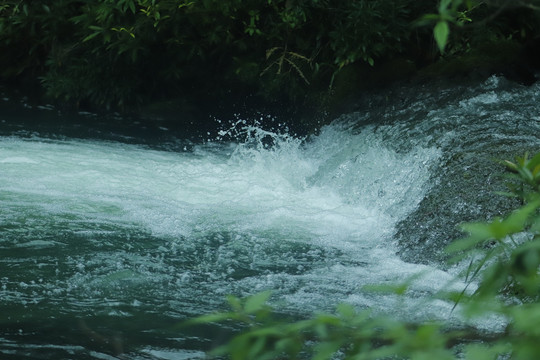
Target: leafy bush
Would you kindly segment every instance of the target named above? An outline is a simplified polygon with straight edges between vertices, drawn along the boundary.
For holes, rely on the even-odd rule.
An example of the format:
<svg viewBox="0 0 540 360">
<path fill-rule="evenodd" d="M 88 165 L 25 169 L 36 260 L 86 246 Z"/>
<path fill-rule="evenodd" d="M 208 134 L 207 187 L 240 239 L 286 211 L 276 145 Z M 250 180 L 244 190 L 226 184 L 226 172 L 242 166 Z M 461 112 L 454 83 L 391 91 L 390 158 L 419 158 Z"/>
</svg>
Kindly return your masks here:
<svg viewBox="0 0 540 360">
<path fill-rule="evenodd" d="M 491 339 L 467 330 L 455 331 L 438 322 L 429 322 L 421 324 L 410 324 L 366 311 L 359 312 L 350 306 L 343 304 L 338 307 L 336 314 L 318 314 L 307 320 L 288 322 L 279 319 L 266 304 L 270 292 L 258 294 L 243 300 L 235 297 L 228 297 L 233 311 L 208 315 L 197 318 L 192 323 L 234 321 L 246 325 L 245 330 L 236 336 L 228 343 L 214 350 L 211 354 L 221 356 L 226 355 L 233 359 L 384 359 L 388 358 L 435 359 L 467 359 L 476 360 L 504 358 L 525 360 L 536 358 L 540 350 L 540 330 L 537 325 L 540 320 L 540 223 L 540 153 L 529 159 L 527 155 L 514 162 L 504 161 L 510 172 L 509 193 L 504 195 L 520 197 L 525 204 L 504 218 L 497 218 L 487 222 L 466 224 L 462 227 L 470 235 L 451 244 L 447 250 L 456 256 L 452 261 L 464 261 L 470 264 L 463 275 L 464 282 L 478 285 L 477 290 L 437 295 L 462 307 L 466 315 L 472 318 L 497 315 L 507 319 L 508 325 L 505 332 Z M 403 293 L 408 285 L 396 285 L 395 293 Z"/>
<path fill-rule="evenodd" d="M 51 1 L 0 0 L 0 78 L 14 83 L 34 81 L 39 78 L 46 93 L 53 99 L 102 108 L 123 108 L 167 97 L 205 96 L 212 92 L 219 98 L 221 88 L 242 88 L 277 99 L 303 98 L 310 87 L 327 88 L 336 73 L 349 64 L 358 63 L 373 65 L 401 56 L 417 61 L 433 51 L 433 39 L 418 24 L 434 26 L 434 36 L 440 49 L 448 48 L 449 38 L 454 36 L 449 53 L 466 51 L 472 44 L 486 42 L 486 35 L 507 39 L 528 39 L 538 35 L 539 16 L 526 7 L 527 2 L 516 2 L 521 12 L 501 6 L 499 10 L 495 1 L 432 0 L 425 2 L 409 0 L 364 0 L 339 2 L 328 0 L 100 0 L 89 2 L 70 0 Z"/>
<path fill-rule="evenodd" d="M 328 83 L 333 73 L 346 64 L 361 61 L 372 64 L 382 58 L 391 56 L 404 50 L 413 30 L 409 25 L 426 7 L 418 7 L 413 0 L 368 0 L 336 3 L 329 0 L 270 0 L 264 1 L 214 0 L 103 0 L 88 2 L 72 0 L 32 2 L 27 0 L 5 0 L 0 2 L 0 50 L 4 55 L 0 61 L 0 76 L 5 79 L 40 78 L 48 95 L 55 99 L 104 107 L 124 107 L 169 95 L 204 94 L 210 90 L 218 92 L 216 79 L 229 84 L 243 83 L 259 91 L 288 96 L 305 93 L 304 89 L 315 80 Z"/>
<path fill-rule="evenodd" d="M 433 24 L 433 36 L 441 53 L 449 47 L 451 52 L 467 51 L 471 46 L 480 46 L 490 42 L 504 40 L 514 40 L 525 41 L 530 40 L 538 36 L 537 28 L 540 24 L 539 7 L 533 1 L 521 0 L 502 2 L 495 0 L 440 0 L 437 14 L 425 14 L 417 21 L 418 25 Z M 455 29 L 455 34 L 452 39 L 451 27 Z"/>
</svg>

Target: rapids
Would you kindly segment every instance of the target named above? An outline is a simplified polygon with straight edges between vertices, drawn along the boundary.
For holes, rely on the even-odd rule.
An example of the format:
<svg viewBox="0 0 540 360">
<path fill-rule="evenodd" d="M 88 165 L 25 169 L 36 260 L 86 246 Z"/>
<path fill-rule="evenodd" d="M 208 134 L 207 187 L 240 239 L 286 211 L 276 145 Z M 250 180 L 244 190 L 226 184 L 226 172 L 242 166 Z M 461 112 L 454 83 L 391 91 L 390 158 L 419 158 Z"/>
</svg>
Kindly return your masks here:
<svg viewBox="0 0 540 360">
<path fill-rule="evenodd" d="M 46 128 L 35 117 L 27 128 L 14 112 L 0 113 L 0 307 L 0 356 L 43 358 L 109 359 L 124 356 L 131 359 L 200 359 L 227 329 L 180 329 L 175 325 L 194 316 L 224 309 L 226 294 L 242 296 L 272 289 L 271 302 L 281 313 L 305 317 L 315 311 L 331 311 L 340 301 L 412 321 L 435 318 L 461 325 L 459 312 L 451 312 L 453 304 L 429 299 L 431 295 L 446 289 L 461 289 L 465 284 L 455 280 L 459 267 L 445 267 L 440 249 L 459 234 L 455 224 L 465 220 L 481 220 L 504 210 L 508 205 L 491 192 L 502 188 L 501 171 L 493 159 L 537 151 L 539 144 L 539 86 L 523 87 L 494 76 L 481 84 L 419 86 L 414 92 L 404 88 L 359 100 L 357 111 L 341 117 L 308 138 L 299 138 L 282 131 L 270 131 L 252 120 L 232 121 L 210 141 L 192 142 L 173 135 L 165 127 L 155 130 L 164 136 L 147 142 L 144 131 L 122 135 L 119 129 L 87 129 L 58 120 L 49 108 L 32 114 L 54 119 Z M 392 284 L 414 278 L 409 292 L 403 297 L 364 290 L 366 285 Z M 505 324 L 498 318 L 472 324 L 486 331 L 497 331 Z"/>
</svg>

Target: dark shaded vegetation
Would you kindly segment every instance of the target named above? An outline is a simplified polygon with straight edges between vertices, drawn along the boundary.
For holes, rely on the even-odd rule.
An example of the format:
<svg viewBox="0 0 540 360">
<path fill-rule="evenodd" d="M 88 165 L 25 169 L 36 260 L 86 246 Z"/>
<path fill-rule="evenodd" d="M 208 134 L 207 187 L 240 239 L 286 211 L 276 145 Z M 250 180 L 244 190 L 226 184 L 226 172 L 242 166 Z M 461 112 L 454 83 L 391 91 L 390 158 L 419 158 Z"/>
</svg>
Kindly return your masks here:
<svg viewBox="0 0 540 360">
<path fill-rule="evenodd" d="M 457 6 L 451 13 L 439 7 L 439 1 L 387 0 L 367 0 L 344 2 L 325 0 L 269 0 L 265 1 L 215 0 L 110 0 L 88 1 L 72 0 L 50 1 L 4 0 L 0 5 L 0 81 L 38 99 L 48 98 L 65 108 L 157 113 L 182 111 L 197 115 L 197 109 L 203 102 L 205 110 L 215 110 L 248 101 L 257 106 L 277 106 L 282 109 L 302 107 L 313 112 L 333 111 L 348 94 L 371 89 L 418 74 L 427 79 L 444 74 L 490 73 L 499 72 L 527 83 L 534 80 L 531 71 L 536 65 L 535 43 L 540 23 L 538 13 L 529 6 L 535 2 L 513 2 L 514 6 L 495 1 L 446 1 Z M 447 47 L 442 57 L 432 34 L 433 22 L 444 18 L 450 22 Z"/>
</svg>

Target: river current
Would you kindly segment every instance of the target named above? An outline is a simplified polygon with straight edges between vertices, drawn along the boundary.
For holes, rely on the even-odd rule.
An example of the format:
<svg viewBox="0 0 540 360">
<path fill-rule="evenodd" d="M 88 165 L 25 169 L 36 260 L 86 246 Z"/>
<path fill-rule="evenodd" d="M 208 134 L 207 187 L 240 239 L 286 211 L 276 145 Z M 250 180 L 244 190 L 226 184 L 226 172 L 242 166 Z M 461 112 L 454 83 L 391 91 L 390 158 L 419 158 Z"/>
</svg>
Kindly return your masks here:
<svg viewBox="0 0 540 360">
<path fill-rule="evenodd" d="M 331 311 L 342 302 L 412 321 L 439 319 L 459 326 L 464 321 L 450 303 L 431 299 L 438 291 L 463 288 L 464 284 L 455 278 L 461 267 L 444 265 L 440 250 L 459 233 L 455 225 L 462 221 L 481 220 L 503 211 L 506 203 L 492 193 L 502 188 L 501 169 L 494 160 L 539 150 L 540 86 L 524 87 L 494 76 L 483 82 L 459 85 L 416 85 L 414 91 L 404 88 L 362 99 L 356 112 L 342 116 L 313 135 L 302 139 L 279 130 L 264 130 L 257 119 L 221 120 L 221 131 L 204 141 L 189 141 L 163 127 L 152 129 L 152 141 L 145 140 L 146 129 L 127 135 L 109 127 L 87 129 L 46 108 L 21 113 L 5 110 L 0 118 L 0 358 L 70 359 L 198 359 L 220 339 L 222 328 L 186 329 L 176 325 L 194 316 L 225 309 L 225 295 L 244 296 L 271 289 L 271 303 L 280 313 L 302 317 L 318 311 Z M 415 278 L 405 297 L 365 290 L 365 286 L 397 283 Z M 486 331 L 499 331 L 504 324 L 501 319 L 486 319 L 470 325 Z M 48 118 L 47 126 L 40 124 L 40 117 Z"/>
</svg>

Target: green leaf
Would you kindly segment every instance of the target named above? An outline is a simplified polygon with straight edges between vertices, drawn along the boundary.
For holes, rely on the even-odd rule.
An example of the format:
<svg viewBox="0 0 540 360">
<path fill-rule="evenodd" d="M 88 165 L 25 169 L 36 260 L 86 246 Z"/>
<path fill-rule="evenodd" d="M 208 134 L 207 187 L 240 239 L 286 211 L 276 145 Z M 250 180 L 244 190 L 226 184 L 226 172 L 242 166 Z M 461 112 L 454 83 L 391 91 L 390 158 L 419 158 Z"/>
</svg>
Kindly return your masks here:
<svg viewBox="0 0 540 360">
<path fill-rule="evenodd" d="M 257 358 L 257 357 L 264 349 L 266 345 L 266 337 L 262 336 L 257 336 L 251 346 L 247 355 L 248 358 Z"/>
<path fill-rule="evenodd" d="M 456 252 L 468 249 L 484 241 L 492 239 L 501 240 L 510 235 L 524 231 L 528 220 L 532 214 L 540 205 L 540 201 L 536 200 L 531 202 L 510 214 L 506 219 L 495 218 L 494 220 L 488 223 L 468 223 L 461 225 L 462 229 L 470 234 L 467 238 L 458 240 L 450 244 L 446 249 L 447 252 Z"/>
<path fill-rule="evenodd" d="M 259 293 L 249 297 L 246 301 L 244 309 L 246 313 L 250 314 L 254 313 L 263 308 L 263 307 L 267 301 L 271 294 L 271 292 L 269 291 L 266 291 Z"/>
<path fill-rule="evenodd" d="M 510 161 L 506 160 L 502 161 L 502 162 L 509 170 L 517 172 L 518 170 L 518 165 Z"/>
<path fill-rule="evenodd" d="M 439 6 L 439 13 L 441 13 L 446 12 L 446 11 L 452 2 L 452 0 L 441 0 Z"/>
<path fill-rule="evenodd" d="M 428 14 L 424 15 L 413 23 L 416 26 L 424 26 L 432 24 L 432 23 L 437 21 L 441 19 L 440 15 L 436 14 Z"/>
<path fill-rule="evenodd" d="M 503 222 L 507 235 L 520 232 L 525 230 L 526 223 L 531 215 L 540 205 L 540 201 L 536 200 L 531 202 L 509 215 Z"/>
<path fill-rule="evenodd" d="M 100 35 L 100 32 L 94 32 L 83 39 L 82 42 L 86 42 L 90 40 L 99 35 Z"/>
<path fill-rule="evenodd" d="M 321 313 L 323 314 L 319 314 L 316 318 L 317 323 L 324 326 L 329 325 L 333 326 L 333 325 L 337 326 L 341 324 L 341 319 L 335 316 L 336 315 Z"/>
<path fill-rule="evenodd" d="M 195 3 L 193 2 L 185 2 L 187 3 L 183 3 L 179 5 L 178 6 L 179 9 L 183 7 L 187 7 L 192 5 Z"/>
<path fill-rule="evenodd" d="M 344 304 L 340 304 L 337 306 L 337 310 L 338 312 L 343 318 L 350 319 L 356 316 L 356 312 L 353 306 L 352 305 L 343 303 Z"/>
<path fill-rule="evenodd" d="M 462 229 L 470 234 L 468 237 L 454 241 L 447 246 L 445 250 L 446 252 L 451 253 L 457 252 L 469 249 L 482 242 L 488 240 L 492 237 L 492 233 L 489 229 L 489 225 L 482 223 L 468 223 L 461 226 Z"/>
<path fill-rule="evenodd" d="M 225 320 L 233 319 L 236 315 L 233 313 L 212 313 L 214 314 L 209 314 L 201 316 L 198 317 L 193 319 L 188 322 L 190 324 L 203 324 L 215 322 L 221 322 Z"/>
<path fill-rule="evenodd" d="M 320 360 L 333 359 L 332 355 L 336 353 L 341 347 L 343 342 L 339 340 L 335 340 L 337 341 L 327 342 L 325 341 L 318 344 L 315 348 L 315 355 L 312 360 Z"/>
<path fill-rule="evenodd" d="M 229 295 L 226 297 L 229 304 L 234 311 L 239 312 L 242 310 L 241 301 L 239 298 L 232 295 Z"/>
<path fill-rule="evenodd" d="M 528 161 L 526 166 L 527 166 L 528 169 L 532 171 L 540 165 L 540 152 L 539 152 Z"/>
<path fill-rule="evenodd" d="M 522 167 L 518 169 L 518 173 L 519 173 L 522 179 L 529 183 L 533 181 L 534 179 L 532 172 L 526 167 Z"/>
<path fill-rule="evenodd" d="M 449 26 L 447 21 L 442 21 L 442 20 L 436 23 L 433 31 L 435 39 L 441 53 L 443 53 L 447 43 L 449 34 Z"/>
</svg>

